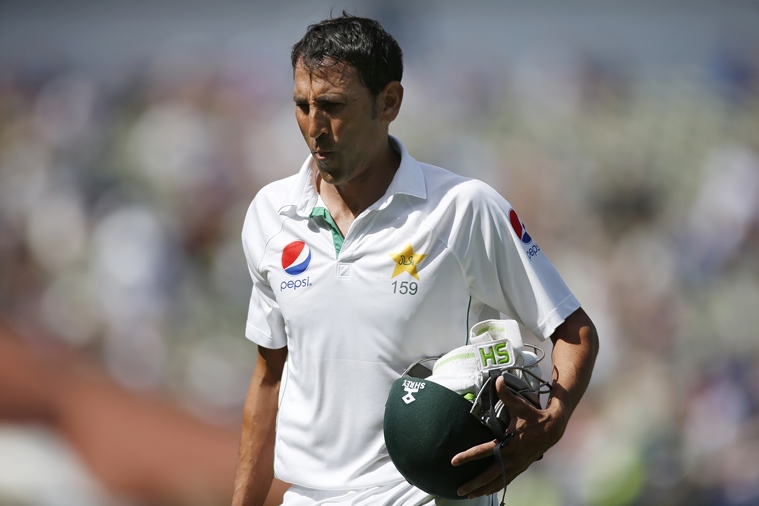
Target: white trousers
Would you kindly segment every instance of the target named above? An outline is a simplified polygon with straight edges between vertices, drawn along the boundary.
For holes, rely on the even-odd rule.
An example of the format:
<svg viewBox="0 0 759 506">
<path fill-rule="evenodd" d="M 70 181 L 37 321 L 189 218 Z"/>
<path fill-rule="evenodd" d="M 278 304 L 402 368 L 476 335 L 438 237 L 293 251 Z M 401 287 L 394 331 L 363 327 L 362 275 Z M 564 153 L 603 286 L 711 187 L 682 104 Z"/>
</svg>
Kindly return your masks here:
<svg viewBox="0 0 759 506">
<path fill-rule="evenodd" d="M 284 495 L 283 506 L 415 506 L 431 505 L 440 506 L 498 506 L 497 494 L 470 500 L 449 500 L 432 496 L 414 487 L 407 482 L 403 482 L 356 490 L 321 490 L 309 489 L 292 485 Z"/>
</svg>

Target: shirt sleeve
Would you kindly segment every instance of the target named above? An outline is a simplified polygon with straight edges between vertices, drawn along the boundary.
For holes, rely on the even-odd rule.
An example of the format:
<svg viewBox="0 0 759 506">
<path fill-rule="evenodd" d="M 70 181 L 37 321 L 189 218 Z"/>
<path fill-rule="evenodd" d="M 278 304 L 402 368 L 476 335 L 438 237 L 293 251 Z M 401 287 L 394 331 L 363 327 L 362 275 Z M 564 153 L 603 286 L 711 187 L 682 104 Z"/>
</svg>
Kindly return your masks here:
<svg viewBox="0 0 759 506">
<path fill-rule="evenodd" d="M 472 186 L 473 193 L 468 196 L 453 246 L 459 259 L 472 296 L 525 325 L 541 340 L 550 337 L 558 326 L 573 312 L 580 307 L 580 303 L 571 292 L 557 271 L 531 236 L 511 205 L 493 189 L 483 183 L 476 182 Z"/>
<path fill-rule="evenodd" d="M 259 270 L 266 251 L 266 238 L 260 225 L 260 221 L 255 199 L 249 209 L 245 219 L 242 232 L 242 243 L 249 272 L 253 283 L 249 305 L 245 331 L 245 336 L 249 339 L 262 347 L 276 349 L 286 346 L 287 338 L 284 320 L 277 301 L 267 279 L 266 273 Z"/>
</svg>

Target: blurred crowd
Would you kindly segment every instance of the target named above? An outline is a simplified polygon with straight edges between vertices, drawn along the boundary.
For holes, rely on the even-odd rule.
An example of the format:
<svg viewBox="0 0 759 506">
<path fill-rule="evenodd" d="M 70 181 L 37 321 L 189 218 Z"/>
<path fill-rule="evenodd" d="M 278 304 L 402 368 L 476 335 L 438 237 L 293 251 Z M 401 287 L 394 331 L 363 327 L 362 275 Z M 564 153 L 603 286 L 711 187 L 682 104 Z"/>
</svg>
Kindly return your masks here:
<svg viewBox="0 0 759 506">
<path fill-rule="evenodd" d="M 685 504 L 711 506 L 759 504 L 759 54 L 759 50 L 721 53 L 697 66 L 640 70 L 626 63 L 563 49 L 539 51 L 507 68 L 460 62 L 456 72 L 409 62 L 404 109 L 392 130 L 417 158 L 491 183 L 516 207 L 534 239 L 557 266 L 597 324 L 602 346 L 594 379 L 562 442 L 509 487 L 509 504 L 620 506 Z M 108 381 L 138 396 L 160 395 L 206 425 L 236 433 L 256 348 L 242 336 L 250 285 L 239 239 L 246 207 L 261 185 L 296 171 L 307 153 L 298 136 L 289 101 L 289 75 L 273 76 L 233 59 L 173 53 L 139 68 L 101 76 L 66 64 L 0 68 L 0 324 L 36 353 L 71 352 L 100 367 Z M 21 439 L 37 436 L 10 430 L 19 424 L 0 401 L 0 469 L 13 469 L 22 458 Z M 41 498 L 0 473 L 0 504 L 68 504 L 65 485 L 55 490 L 55 499 Z M 83 481 L 94 472 L 82 464 Z"/>
</svg>

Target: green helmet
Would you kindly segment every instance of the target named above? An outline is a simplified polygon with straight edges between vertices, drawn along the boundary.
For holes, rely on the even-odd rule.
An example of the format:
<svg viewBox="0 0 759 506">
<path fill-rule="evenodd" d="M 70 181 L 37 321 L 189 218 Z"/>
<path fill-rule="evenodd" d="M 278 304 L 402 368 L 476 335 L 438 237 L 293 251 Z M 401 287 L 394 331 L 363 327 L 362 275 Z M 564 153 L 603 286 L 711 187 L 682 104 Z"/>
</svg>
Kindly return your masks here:
<svg viewBox="0 0 759 506">
<path fill-rule="evenodd" d="M 471 461 L 459 466 L 452 466 L 451 461 L 456 454 L 496 439 L 503 447 L 514 434 L 506 433 L 511 417 L 495 391 L 495 378 L 502 376 L 507 387 L 536 406 L 540 406 L 539 395 L 547 385 L 541 378 L 538 363 L 542 358 L 542 351 L 523 342 L 516 322 L 512 320 L 486 320 L 471 328 L 470 344 L 451 351 L 442 357 L 424 359 L 412 365 L 392 385 L 385 405 L 384 426 L 385 444 L 389 455 L 398 470 L 409 483 L 430 494 L 449 499 L 464 499 L 456 494 L 459 487 L 482 473 L 497 457 L 505 482 L 504 465 L 499 451 L 488 457 Z M 425 363 L 435 363 L 431 371 Z"/>
<path fill-rule="evenodd" d="M 493 461 L 493 457 L 476 460 L 456 467 L 450 463 L 453 456 L 474 446 L 494 440 L 493 432 L 471 413 L 472 403 L 457 393 L 432 381 L 410 377 L 401 377 L 393 383 L 385 406 L 384 429 L 385 443 L 389 454 L 396 467 L 409 483 L 430 494 L 449 499 L 465 499 L 457 495 L 458 488 L 478 475 Z"/>
</svg>

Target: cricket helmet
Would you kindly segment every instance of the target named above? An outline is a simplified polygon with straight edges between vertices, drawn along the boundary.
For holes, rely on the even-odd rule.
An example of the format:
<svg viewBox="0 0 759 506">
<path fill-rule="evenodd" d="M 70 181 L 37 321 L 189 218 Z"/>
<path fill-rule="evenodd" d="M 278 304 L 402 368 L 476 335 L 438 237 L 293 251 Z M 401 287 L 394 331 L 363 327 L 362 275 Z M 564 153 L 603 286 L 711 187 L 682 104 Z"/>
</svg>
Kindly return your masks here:
<svg viewBox="0 0 759 506">
<path fill-rule="evenodd" d="M 457 495 L 458 487 L 480 474 L 492 462 L 493 457 L 472 461 L 460 466 L 453 466 L 450 461 L 457 454 L 479 444 L 493 440 L 494 436 L 491 430 L 469 412 L 473 404 L 457 393 L 428 379 L 401 377 L 393 383 L 385 408 L 384 427 L 385 443 L 389 454 L 396 467 L 409 483 L 428 493 L 449 499 L 463 499 Z"/>
<path fill-rule="evenodd" d="M 539 402 L 539 394 L 546 385 L 541 379 L 538 363 L 542 357 L 528 350 L 522 341 L 515 321 L 489 320 L 473 327 L 469 345 L 458 348 L 441 357 L 424 359 L 410 366 L 392 385 L 385 405 L 384 424 L 385 443 L 389 456 L 398 470 L 409 483 L 430 494 L 448 499 L 465 499 L 457 494 L 458 488 L 483 472 L 495 460 L 495 455 L 454 466 L 450 462 L 455 455 L 477 445 L 495 440 L 505 442 L 510 437 L 506 433 L 510 420 L 509 414 L 495 393 L 495 379 L 500 375 L 504 376 L 507 386 L 534 404 Z M 432 369 L 424 366 L 434 362 Z"/>
</svg>

